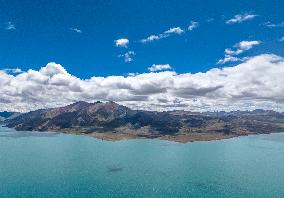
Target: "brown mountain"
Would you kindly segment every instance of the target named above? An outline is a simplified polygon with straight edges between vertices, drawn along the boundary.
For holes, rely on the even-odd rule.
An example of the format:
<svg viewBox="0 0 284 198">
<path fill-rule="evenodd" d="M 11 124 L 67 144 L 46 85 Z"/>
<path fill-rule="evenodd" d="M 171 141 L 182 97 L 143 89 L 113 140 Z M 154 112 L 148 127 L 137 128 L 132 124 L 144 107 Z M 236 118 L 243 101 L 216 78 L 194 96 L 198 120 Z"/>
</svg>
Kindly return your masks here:
<svg viewBox="0 0 284 198">
<path fill-rule="evenodd" d="M 192 113 L 194 112 L 179 111 L 161 112 L 133 110 L 129 108 L 113 102 L 101 103 L 103 102 L 89 103 L 80 101 L 64 107 L 39 110 L 23 114 L 6 121 L 7 126 L 19 130 L 52 131 L 61 131 L 67 133 L 82 133 L 106 139 L 116 139 L 146 137 L 151 138 L 156 137 L 184 142 L 198 140 L 202 140 L 221 139 L 243 135 L 284 131 L 284 114 L 272 111 L 257 110 L 251 111 Z"/>
</svg>

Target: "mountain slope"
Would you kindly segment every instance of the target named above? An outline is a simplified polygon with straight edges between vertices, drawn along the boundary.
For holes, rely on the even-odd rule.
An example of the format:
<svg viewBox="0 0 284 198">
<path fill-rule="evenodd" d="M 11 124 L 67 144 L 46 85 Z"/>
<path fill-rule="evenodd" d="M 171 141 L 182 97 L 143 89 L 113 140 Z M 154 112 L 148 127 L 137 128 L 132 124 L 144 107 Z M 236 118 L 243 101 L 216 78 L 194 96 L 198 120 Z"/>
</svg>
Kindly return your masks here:
<svg viewBox="0 0 284 198">
<path fill-rule="evenodd" d="M 140 128 L 146 126 L 150 126 L 153 131 L 158 131 L 162 132 L 168 130 L 170 133 L 174 127 L 179 127 L 179 122 L 172 118 L 176 117 L 167 113 L 148 112 L 132 110 L 124 106 L 111 102 L 104 103 L 98 102 L 94 103 L 76 102 L 76 103 L 63 107 L 44 110 L 39 110 L 27 113 L 9 121 L 7 126 L 12 127 L 18 130 L 36 130 L 41 131 L 63 129 L 79 128 L 85 132 L 98 131 L 112 131 L 118 127 L 122 127 L 127 125 L 131 128 Z M 163 126 L 167 122 L 168 127 Z"/>
<path fill-rule="evenodd" d="M 2 122 L 8 119 L 14 118 L 19 115 L 21 114 L 16 112 L 11 112 L 3 111 L 5 112 L 0 112 L 0 122 Z"/>
</svg>

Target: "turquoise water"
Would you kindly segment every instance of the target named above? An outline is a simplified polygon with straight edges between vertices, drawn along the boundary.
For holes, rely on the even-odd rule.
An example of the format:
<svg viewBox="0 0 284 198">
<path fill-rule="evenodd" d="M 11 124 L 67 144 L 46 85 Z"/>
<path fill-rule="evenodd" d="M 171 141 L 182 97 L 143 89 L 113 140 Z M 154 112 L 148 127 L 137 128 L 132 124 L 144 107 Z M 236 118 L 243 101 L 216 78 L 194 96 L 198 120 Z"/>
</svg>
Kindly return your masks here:
<svg viewBox="0 0 284 198">
<path fill-rule="evenodd" d="M 84 136 L 49 133 L 17 132 L 3 127 L 0 130 L 0 198 L 23 197 L 27 198 L 40 197 L 57 198 L 90 197 L 204 197 L 212 198 L 217 197 L 247 197 L 267 198 L 284 197 L 284 133 L 277 134 L 243 137 L 226 140 L 209 142 L 199 142 L 184 144 L 166 141 L 154 140 L 132 140 L 115 142 L 103 141 Z"/>
</svg>

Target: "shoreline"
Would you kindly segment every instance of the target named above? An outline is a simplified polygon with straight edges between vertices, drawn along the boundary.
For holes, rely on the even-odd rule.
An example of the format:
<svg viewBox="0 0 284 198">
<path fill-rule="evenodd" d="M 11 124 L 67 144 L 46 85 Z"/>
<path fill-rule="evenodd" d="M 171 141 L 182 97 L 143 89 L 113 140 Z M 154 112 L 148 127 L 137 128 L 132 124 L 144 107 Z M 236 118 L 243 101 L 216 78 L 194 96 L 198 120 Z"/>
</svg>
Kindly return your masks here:
<svg viewBox="0 0 284 198">
<path fill-rule="evenodd" d="M 253 133 L 238 135 L 234 134 L 230 135 L 216 134 L 201 133 L 185 135 L 182 134 L 173 136 L 169 135 L 167 135 L 156 137 L 139 136 L 135 135 L 127 134 L 119 134 L 110 132 L 106 132 L 109 134 L 95 132 L 87 134 L 88 133 L 78 132 L 73 132 L 53 131 L 46 131 L 49 132 L 55 132 L 67 134 L 80 135 L 87 136 L 93 138 L 100 139 L 98 140 L 109 141 L 114 142 L 127 140 L 142 139 L 154 139 L 161 140 L 170 141 L 183 144 L 197 142 L 202 142 L 219 141 L 224 140 L 241 137 L 255 136 L 262 135 L 267 135 L 275 133 L 284 133 L 284 131 L 280 131 L 265 133 Z"/>
<path fill-rule="evenodd" d="M 171 141 L 179 143 L 183 143 L 183 144 L 192 142 L 209 141 L 213 141 L 229 139 L 242 136 L 254 135 L 258 135 L 257 134 L 235 135 L 230 135 L 207 133 L 194 133 L 188 134 L 166 135 L 162 135 L 158 136 L 150 135 L 136 135 L 124 133 L 117 133 L 109 132 L 101 133 L 97 132 L 87 133 L 75 131 L 60 131 L 56 130 L 56 132 L 60 132 L 66 134 L 82 135 L 92 137 L 100 140 L 116 142 L 117 141 L 129 140 L 134 139 L 156 139 L 160 140 Z"/>
<path fill-rule="evenodd" d="M 197 142 L 205 142 L 223 140 L 240 137 L 252 136 L 257 135 L 266 135 L 274 133 L 284 133 L 284 129 L 283 131 L 279 131 L 277 130 L 272 132 L 268 132 L 262 133 L 252 132 L 237 134 L 231 134 L 227 135 L 220 133 L 212 133 L 198 132 L 185 134 L 167 135 L 157 135 L 135 134 L 124 133 L 110 132 L 94 132 L 88 133 L 71 130 L 67 130 L 51 130 L 49 131 L 53 131 L 66 134 L 82 135 L 87 136 L 106 141 L 110 141 L 114 142 L 119 141 L 135 139 L 156 139 L 160 140 L 171 141 L 184 144 L 188 143 Z"/>
<path fill-rule="evenodd" d="M 220 133 L 210 133 L 198 132 L 185 134 L 185 133 L 181 134 L 171 135 L 165 135 L 143 134 L 131 134 L 127 133 L 107 132 L 91 132 L 89 133 L 81 131 L 69 129 L 50 129 L 52 130 L 48 130 L 45 132 L 54 132 L 58 133 L 78 135 L 82 135 L 94 138 L 105 141 L 110 141 L 114 142 L 119 141 L 135 139 L 156 139 L 160 140 L 171 141 L 184 144 L 186 143 L 197 142 L 202 142 L 213 141 L 224 140 L 233 138 L 240 137 L 255 135 L 261 135 L 266 134 L 279 133 L 284 132 L 284 131 L 278 131 L 263 133 L 258 133 L 254 132 L 239 134 L 231 134 L 227 135 Z M 40 133 L 45 131 L 43 131 L 36 131 Z M 3 126 L 1 127 L 5 127 L 7 126 Z"/>
</svg>

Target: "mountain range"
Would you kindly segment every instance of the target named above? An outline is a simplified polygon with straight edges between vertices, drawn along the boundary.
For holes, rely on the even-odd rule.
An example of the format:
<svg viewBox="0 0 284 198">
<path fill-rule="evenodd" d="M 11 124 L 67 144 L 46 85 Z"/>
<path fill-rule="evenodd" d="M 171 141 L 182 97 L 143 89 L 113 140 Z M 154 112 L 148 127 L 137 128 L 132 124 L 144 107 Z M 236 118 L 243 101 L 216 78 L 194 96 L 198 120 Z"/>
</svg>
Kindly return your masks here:
<svg viewBox="0 0 284 198">
<path fill-rule="evenodd" d="M 284 131 L 284 113 L 263 110 L 224 112 L 206 112 L 202 113 L 183 111 L 171 111 L 163 112 L 134 110 L 118 104 L 114 102 L 99 102 L 91 103 L 80 101 L 63 107 L 47 109 L 42 109 L 21 114 L 9 113 L 0 113 L 6 126 L 21 131 L 55 131 L 67 133 L 86 134 L 99 138 L 104 139 L 116 140 L 134 138 L 157 138 L 185 142 L 199 140 L 211 140 L 229 138 L 243 135 L 267 133 L 278 132 Z"/>
</svg>

